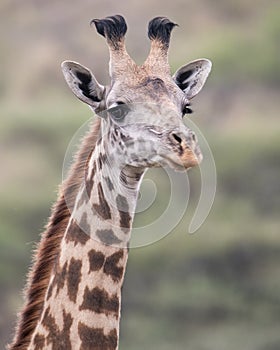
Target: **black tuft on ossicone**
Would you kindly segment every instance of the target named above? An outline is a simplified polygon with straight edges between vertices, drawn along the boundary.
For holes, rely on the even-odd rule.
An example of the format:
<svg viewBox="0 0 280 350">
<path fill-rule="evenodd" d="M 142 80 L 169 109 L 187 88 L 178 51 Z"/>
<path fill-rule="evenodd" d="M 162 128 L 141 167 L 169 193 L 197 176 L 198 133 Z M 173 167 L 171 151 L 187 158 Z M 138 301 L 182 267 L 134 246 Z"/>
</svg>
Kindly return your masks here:
<svg viewBox="0 0 280 350">
<path fill-rule="evenodd" d="M 115 15 L 115 16 L 106 17 L 105 19 L 93 19 L 90 23 L 90 24 L 94 23 L 96 27 L 97 32 L 108 40 L 116 47 L 118 47 L 118 45 L 119 41 L 123 38 L 126 33 L 127 29 L 127 25 L 125 20 L 123 16 L 119 15 Z"/>
<path fill-rule="evenodd" d="M 170 21 L 168 18 L 164 17 L 156 17 L 149 22 L 148 31 L 148 36 L 150 40 L 158 40 L 167 47 L 169 46 L 170 37 L 172 29 L 176 26 L 178 26 L 178 25 Z"/>
</svg>

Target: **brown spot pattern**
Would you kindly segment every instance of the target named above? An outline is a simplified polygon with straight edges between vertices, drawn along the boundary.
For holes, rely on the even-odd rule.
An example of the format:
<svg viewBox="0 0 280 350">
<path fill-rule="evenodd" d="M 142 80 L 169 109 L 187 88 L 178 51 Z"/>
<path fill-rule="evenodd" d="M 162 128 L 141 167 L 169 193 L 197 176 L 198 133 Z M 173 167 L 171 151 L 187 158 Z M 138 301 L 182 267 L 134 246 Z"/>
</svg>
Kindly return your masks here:
<svg viewBox="0 0 280 350">
<path fill-rule="evenodd" d="M 126 186 L 128 184 L 126 175 L 125 175 L 123 171 L 121 171 L 120 174 L 120 179 L 121 183 L 125 184 Z"/>
<path fill-rule="evenodd" d="M 119 299 L 116 293 L 112 297 L 103 289 L 96 287 L 91 290 L 86 286 L 83 297 L 83 302 L 79 309 L 82 310 L 90 310 L 96 313 L 100 314 L 102 313 L 107 315 L 112 314 L 118 319 L 119 305 Z"/>
<path fill-rule="evenodd" d="M 124 270 L 123 266 L 118 266 L 119 261 L 123 258 L 124 253 L 123 250 L 119 250 L 119 251 L 113 254 L 108 257 L 107 258 L 103 269 L 105 274 L 110 275 L 114 282 L 116 282 L 120 281 L 123 275 Z"/>
<path fill-rule="evenodd" d="M 86 242 L 90 239 L 89 235 L 84 232 L 76 222 L 75 220 L 72 220 L 69 227 L 67 231 L 66 237 L 66 241 L 67 243 L 70 241 L 74 242 L 74 246 L 75 246 L 79 243 L 82 245 L 86 244 Z"/>
<path fill-rule="evenodd" d="M 107 230 L 106 229 L 102 230 L 98 230 L 96 231 L 96 235 L 100 240 L 103 243 L 107 245 L 118 244 L 122 242 L 117 236 L 116 237 L 112 229 Z"/>
<path fill-rule="evenodd" d="M 99 118 L 92 125 L 91 130 L 82 142 L 80 149 L 77 154 L 75 162 L 73 165 L 68 178 L 61 186 L 57 202 L 52 209 L 52 213 L 45 231 L 38 246 L 33 262 L 33 266 L 28 275 L 28 280 L 26 288 L 26 302 L 19 316 L 16 329 L 16 333 L 12 342 L 9 349 L 26 349 L 30 344 L 31 339 L 38 322 L 41 317 L 46 293 L 57 256 L 59 252 L 61 241 L 63 238 L 71 216 L 71 210 L 73 208 L 82 183 L 84 182 L 84 173 L 85 167 L 88 157 L 88 150 L 94 148 L 97 140 L 100 136 L 100 126 L 101 122 Z M 84 236 L 89 239 L 87 235 Z"/>
<path fill-rule="evenodd" d="M 94 183 L 94 177 L 96 170 L 96 162 L 94 162 L 93 167 L 91 170 L 91 173 L 89 179 L 87 178 L 86 179 L 85 181 L 86 193 L 88 197 L 89 198 L 91 194 Z M 87 177 L 88 177 L 88 172 L 86 176 Z"/>
<path fill-rule="evenodd" d="M 52 350 L 72 349 L 70 338 L 70 329 L 72 325 L 73 321 L 73 319 L 70 314 L 65 312 L 65 310 L 63 310 L 63 327 L 62 331 L 60 331 L 58 326 L 55 321 L 55 318 L 51 315 L 50 311 L 50 307 L 48 307 L 45 312 L 44 317 L 42 323 L 44 326 L 49 332 L 48 336 L 46 337 L 47 345 L 52 345 Z"/>
<path fill-rule="evenodd" d="M 44 350 L 45 346 L 45 337 L 42 335 L 38 333 L 34 338 L 33 342 L 34 346 L 34 350 Z"/>
<path fill-rule="evenodd" d="M 114 186 L 110 178 L 109 177 L 105 177 L 104 180 L 105 180 L 109 190 L 111 191 L 114 190 Z"/>
<path fill-rule="evenodd" d="M 125 228 L 130 228 L 131 217 L 129 213 L 129 206 L 126 198 L 123 196 L 119 194 L 118 196 L 117 194 L 116 201 L 117 207 L 119 211 L 120 219 L 120 227 Z M 125 232 L 127 231 L 126 229 Z"/>
<path fill-rule="evenodd" d="M 95 251 L 97 250 L 91 249 L 88 254 L 89 260 L 89 272 L 92 271 L 97 271 L 101 269 L 104 263 L 105 259 L 105 255 L 101 252 Z"/>
<path fill-rule="evenodd" d="M 99 328 L 91 328 L 87 326 L 81 322 L 79 322 L 78 327 L 78 331 L 82 344 L 80 350 L 116 350 L 118 341 L 117 331 L 114 329 L 109 332 L 108 335 L 105 335 L 103 329 Z"/>
<path fill-rule="evenodd" d="M 143 172 L 138 172 L 140 173 L 135 173 L 135 180 L 138 181 L 140 180 L 143 174 Z"/>
<path fill-rule="evenodd" d="M 78 290 L 79 284 L 81 280 L 81 274 L 82 262 L 73 258 L 71 258 L 69 265 L 68 273 L 67 278 L 67 284 L 69 299 L 75 303 L 76 301 Z"/>
<path fill-rule="evenodd" d="M 50 286 L 49 287 L 47 295 L 47 300 L 51 297 L 53 290 L 56 286 L 56 296 L 61 289 L 64 287 L 67 271 L 67 266 L 68 262 L 65 262 L 62 268 L 59 265 L 59 261 L 57 261 L 57 266 L 53 280 Z"/>
<path fill-rule="evenodd" d="M 87 195 L 86 190 L 84 190 L 77 204 L 77 209 L 78 209 L 82 206 L 86 204 L 89 200 L 88 193 Z"/>
<path fill-rule="evenodd" d="M 107 159 L 107 158 L 106 154 L 102 154 L 102 152 L 99 156 L 99 158 L 97 160 L 99 169 L 101 170 L 104 164 L 106 163 Z"/>
<path fill-rule="evenodd" d="M 101 171 L 102 170 L 103 164 L 101 157 L 99 156 L 98 160 L 97 158 L 98 167 Z"/>
<path fill-rule="evenodd" d="M 101 183 L 99 183 L 98 186 L 98 190 L 99 204 L 93 204 L 93 209 L 99 216 L 105 220 L 111 219 L 111 213 L 110 208 L 105 198 L 103 190 Z"/>
</svg>

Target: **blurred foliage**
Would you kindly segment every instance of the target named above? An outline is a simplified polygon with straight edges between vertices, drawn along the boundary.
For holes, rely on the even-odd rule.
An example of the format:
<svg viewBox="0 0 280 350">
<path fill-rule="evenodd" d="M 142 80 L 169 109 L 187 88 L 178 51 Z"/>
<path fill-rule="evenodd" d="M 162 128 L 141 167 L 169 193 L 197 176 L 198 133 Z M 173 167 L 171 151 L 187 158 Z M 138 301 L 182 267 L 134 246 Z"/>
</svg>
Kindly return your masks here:
<svg viewBox="0 0 280 350">
<path fill-rule="evenodd" d="M 280 73 L 278 68 L 280 53 L 279 37 L 280 29 L 280 6 L 277 6 L 264 13 L 262 20 L 255 23 L 249 28 L 241 26 L 239 30 L 225 29 L 225 32 L 217 34 L 209 44 L 209 48 L 208 52 L 212 53 L 213 60 L 216 64 L 217 73 L 216 78 L 226 79 L 230 79 L 237 82 L 252 80 L 260 84 L 264 84 L 269 86 L 274 85 L 279 86 L 280 80 Z"/>
<path fill-rule="evenodd" d="M 172 36 L 170 59 L 172 70 L 188 61 L 203 55 L 213 60 L 213 72 L 203 92 L 194 102 L 195 115 L 193 119 L 208 140 L 215 158 L 218 175 L 217 195 L 210 215 L 199 231 L 192 236 L 185 234 L 198 196 L 197 170 L 192 171 L 189 176 L 195 192 L 188 211 L 180 223 L 170 235 L 156 244 L 140 249 L 131 250 L 124 291 L 120 349 L 163 349 L 218 350 L 242 348 L 249 350 L 278 350 L 280 346 L 279 328 L 280 324 L 280 272 L 279 210 L 280 206 L 280 146 L 279 97 L 280 75 L 279 60 L 280 9 L 278 1 L 250 0 L 227 1 L 219 0 L 175 1 L 164 3 L 157 0 L 130 2 L 107 0 L 97 3 L 87 0 L 76 2 L 3 0 L 0 5 L 0 58 L 1 62 L 0 103 L 1 116 L 0 131 L 1 182 L 0 195 L 0 293 L 1 301 L 0 324 L 0 346 L 5 344 L 11 337 L 16 312 L 22 303 L 20 294 L 33 250 L 45 225 L 61 179 L 61 170 L 65 152 L 73 134 L 92 115 L 67 91 L 58 64 L 65 59 L 73 59 L 91 67 L 101 83 L 108 82 L 108 55 L 105 43 L 88 25 L 90 18 L 122 13 L 127 17 L 129 31 L 127 40 L 128 50 L 138 63 L 143 61 L 148 51 L 148 41 L 145 35 L 147 21 L 154 16 L 166 15 L 181 25 Z M 136 224 L 151 221 L 163 207 L 168 194 L 166 180 L 158 173 L 150 173 L 150 177 L 158 178 L 157 206 L 136 217 Z"/>
</svg>

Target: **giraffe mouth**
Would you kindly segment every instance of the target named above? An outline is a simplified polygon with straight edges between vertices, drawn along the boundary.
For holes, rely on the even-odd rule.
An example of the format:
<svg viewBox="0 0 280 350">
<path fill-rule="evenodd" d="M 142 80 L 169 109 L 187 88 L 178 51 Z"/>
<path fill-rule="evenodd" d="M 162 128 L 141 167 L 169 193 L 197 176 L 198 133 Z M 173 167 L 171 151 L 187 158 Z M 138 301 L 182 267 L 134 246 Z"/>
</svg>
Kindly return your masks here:
<svg viewBox="0 0 280 350">
<path fill-rule="evenodd" d="M 166 163 L 169 167 L 177 171 L 183 171 L 190 168 L 194 167 L 200 164 L 203 158 L 202 154 L 198 146 L 196 146 L 194 150 L 189 147 L 184 147 L 184 149 L 179 152 L 175 152 L 169 153 L 162 155 L 163 158 Z"/>
</svg>

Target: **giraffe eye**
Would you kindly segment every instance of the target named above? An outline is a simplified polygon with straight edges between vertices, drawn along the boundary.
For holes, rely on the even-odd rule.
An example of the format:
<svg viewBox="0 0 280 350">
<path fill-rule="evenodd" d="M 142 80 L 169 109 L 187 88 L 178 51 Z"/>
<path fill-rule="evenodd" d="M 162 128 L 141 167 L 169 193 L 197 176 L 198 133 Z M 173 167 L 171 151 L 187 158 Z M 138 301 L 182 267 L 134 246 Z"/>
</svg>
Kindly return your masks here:
<svg viewBox="0 0 280 350">
<path fill-rule="evenodd" d="M 193 112 L 193 110 L 189 107 L 191 106 L 190 103 L 187 103 L 184 107 L 182 111 L 183 116 L 187 114 L 192 114 Z"/>
<path fill-rule="evenodd" d="M 127 114 L 128 114 L 129 110 L 129 108 L 125 103 L 121 102 L 116 102 L 117 106 L 115 106 L 111 108 L 108 110 L 112 118 L 116 121 L 122 121 Z"/>
</svg>

